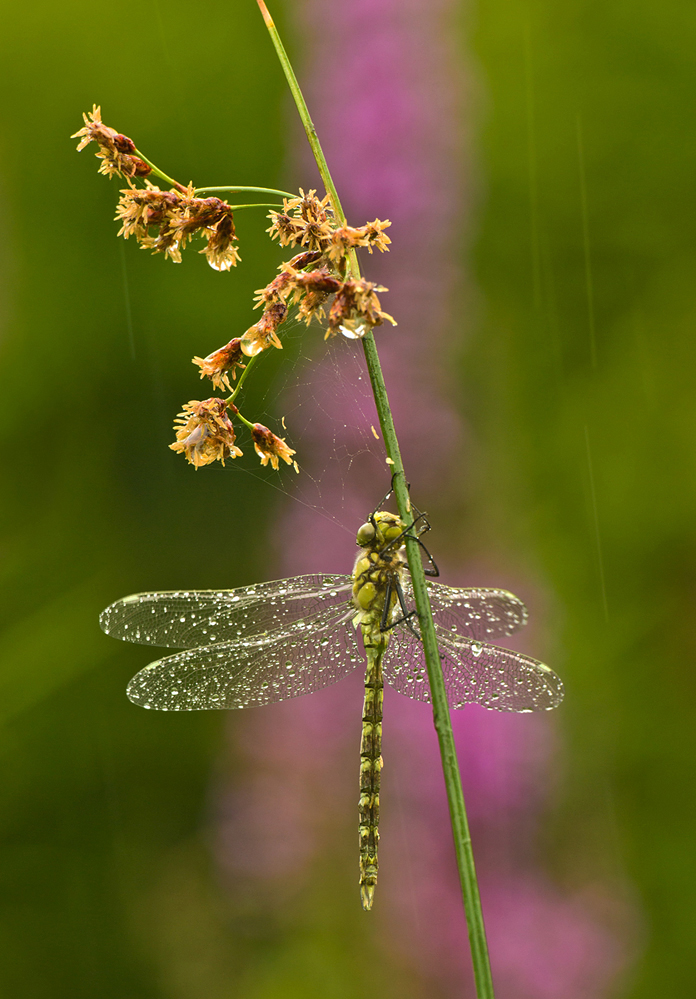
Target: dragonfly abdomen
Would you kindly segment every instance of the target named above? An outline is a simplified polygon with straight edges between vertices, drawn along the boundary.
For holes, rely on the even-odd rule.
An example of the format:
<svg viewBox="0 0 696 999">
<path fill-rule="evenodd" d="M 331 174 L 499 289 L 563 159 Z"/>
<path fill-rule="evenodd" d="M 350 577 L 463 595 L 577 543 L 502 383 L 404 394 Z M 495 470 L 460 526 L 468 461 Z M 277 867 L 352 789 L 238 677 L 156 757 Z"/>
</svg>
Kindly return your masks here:
<svg viewBox="0 0 696 999">
<path fill-rule="evenodd" d="M 359 817 L 360 875 L 360 891 L 363 908 L 369 910 L 372 906 L 378 871 L 379 815 L 379 798 L 382 762 L 381 753 L 383 697 L 383 683 L 381 663 L 386 641 L 377 646 L 366 648 L 368 663 L 366 672 L 361 747 Z"/>
</svg>

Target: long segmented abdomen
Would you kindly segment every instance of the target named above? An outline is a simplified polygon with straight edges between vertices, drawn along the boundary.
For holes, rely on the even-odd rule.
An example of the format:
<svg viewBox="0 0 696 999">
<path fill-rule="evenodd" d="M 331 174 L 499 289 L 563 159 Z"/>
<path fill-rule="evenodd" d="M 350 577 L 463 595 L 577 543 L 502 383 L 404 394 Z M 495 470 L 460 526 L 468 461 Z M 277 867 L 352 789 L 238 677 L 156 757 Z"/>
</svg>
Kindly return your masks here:
<svg viewBox="0 0 696 999">
<path fill-rule="evenodd" d="M 368 910 L 372 907 L 378 871 L 379 815 L 379 798 L 382 762 L 381 755 L 383 698 L 382 659 L 386 644 L 385 640 L 379 646 L 366 648 L 368 662 L 366 672 L 361 745 L 359 816 L 360 874 L 360 892 L 363 909 Z"/>
</svg>

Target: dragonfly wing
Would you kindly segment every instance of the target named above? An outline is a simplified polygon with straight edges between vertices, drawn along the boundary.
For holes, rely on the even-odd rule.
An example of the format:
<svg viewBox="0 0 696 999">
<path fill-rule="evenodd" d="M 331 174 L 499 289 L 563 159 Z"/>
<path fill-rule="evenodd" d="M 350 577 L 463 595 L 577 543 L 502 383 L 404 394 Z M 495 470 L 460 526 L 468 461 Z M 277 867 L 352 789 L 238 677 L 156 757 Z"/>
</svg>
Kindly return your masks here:
<svg viewBox="0 0 696 999">
<path fill-rule="evenodd" d="M 502 711 L 523 712 L 550 710 L 562 702 L 564 692 L 561 680 L 549 667 L 523 654 L 464 637 L 453 638 L 436 625 L 436 630 L 448 702 L 452 708 L 460 708 L 469 703 L 478 703 L 488 708 Z M 384 679 L 398 691 L 414 699 L 426 701 L 431 700 L 422 642 L 404 628 L 396 628 L 388 646 L 384 661 Z"/>
<path fill-rule="evenodd" d="M 288 631 L 291 626 L 327 607 L 344 604 L 350 599 L 351 578 L 347 576 L 312 574 L 227 590 L 181 590 L 135 594 L 116 601 L 100 614 L 101 629 L 113 637 L 140 644 L 176 648 L 192 648 Z"/>
<path fill-rule="evenodd" d="M 455 638 L 459 635 L 484 641 L 513 634 L 526 624 L 528 615 L 525 605 L 517 597 L 505 590 L 493 588 L 457 588 L 427 580 L 427 585 L 434 621 Z M 413 601 L 411 579 L 405 578 L 404 590 Z"/>
<path fill-rule="evenodd" d="M 244 639 L 187 650 L 149 664 L 130 681 L 127 691 L 130 700 L 145 708 L 164 710 L 232 709 L 272 703 L 311 693 L 335 682 L 354 671 L 361 658 L 351 624 L 352 610 L 343 610 L 340 616 L 335 609 L 326 609 L 315 617 L 309 626 L 269 639 Z"/>
</svg>

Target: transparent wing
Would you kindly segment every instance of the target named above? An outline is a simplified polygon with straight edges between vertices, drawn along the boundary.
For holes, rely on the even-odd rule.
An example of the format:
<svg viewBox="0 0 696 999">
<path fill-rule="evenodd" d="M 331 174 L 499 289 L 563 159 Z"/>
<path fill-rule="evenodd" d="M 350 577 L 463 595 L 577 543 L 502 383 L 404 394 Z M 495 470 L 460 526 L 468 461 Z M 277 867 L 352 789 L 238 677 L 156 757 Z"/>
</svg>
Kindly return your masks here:
<svg viewBox="0 0 696 999">
<path fill-rule="evenodd" d="M 561 680 L 545 665 L 523 654 L 464 637 L 453 637 L 436 624 L 436 630 L 448 700 L 451 708 L 460 708 L 469 703 L 478 703 L 488 708 L 503 711 L 528 712 L 552 709 L 562 702 L 564 690 Z M 396 627 L 393 632 L 384 659 L 384 678 L 390 685 L 410 698 L 429 702 L 431 698 L 422 642 L 403 627 Z"/>
<path fill-rule="evenodd" d="M 427 584 L 434 621 L 454 637 L 460 635 L 484 641 L 513 634 L 527 623 L 527 609 L 520 599 L 505 590 L 493 588 L 456 588 L 428 580 Z M 406 577 L 404 581 L 404 591 L 413 603 L 413 596 L 410 578 Z"/>
<path fill-rule="evenodd" d="M 184 651 L 149 664 L 130 681 L 127 691 L 129 699 L 142 707 L 160 710 L 187 710 L 228 709 L 267 704 L 314 692 L 350 674 L 361 659 L 351 622 L 353 610 L 326 608 L 313 617 L 302 621 L 291 630 L 273 638 L 236 640 Z"/>
<path fill-rule="evenodd" d="M 274 581 L 228 590 L 182 590 L 135 594 L 116 601 L 100 614 L 100 624 L 103 631 L 113 637 L 140 644 L 178 648 L 194 648 L 215 643 L 287 632 L 289 627 L 327 607 L 346 604 L 351 594 L 351 578 L 347 576 L 314 574 Z"/>
</svg>

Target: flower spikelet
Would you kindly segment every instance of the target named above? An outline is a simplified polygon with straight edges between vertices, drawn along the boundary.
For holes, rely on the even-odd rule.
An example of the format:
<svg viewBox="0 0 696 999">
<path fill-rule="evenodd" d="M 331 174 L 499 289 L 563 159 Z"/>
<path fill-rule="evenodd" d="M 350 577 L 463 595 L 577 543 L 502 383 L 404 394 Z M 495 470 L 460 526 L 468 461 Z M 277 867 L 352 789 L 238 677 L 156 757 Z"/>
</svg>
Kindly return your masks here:
<svg viewBox="0 0 696 999">
<path fill-rule="evenodd" d="M 298 304 L 299 308 L 299 315 L 309 324 L 314 317 L 322 318 L 324 313 L 324 304 L 329 296 L 339 291 L 343 283 L 324 266 L 308 273 L 295 272 L 291 283 L 292 287 L 290 300 Z"/>
<path fill-rule="evenodd" d="M 255 449 L 261 460 L 261 465 L 266 466 L 269 462 L 276 471 L 279 467 L 279 458 L 289 465 L 293 463 L 297 472 L 297 462 L 293 462 L 291 456 L 296 453 L 283 439 L 275 435 L 266 427 L 256 422 L 252 429 L 252 439 Z"/>
<path fill-rule="evenodd" d="M 272 345 L 281 350 L 283 345 L 275 332 L 285 319 L 288 312 L 288 306 L 282 301 L 278 301 L 268 304 L 259 321 L 247 330 L 241 339 L 241 349 L 246 356 L 253 357 Z"/>
<path fill-rule="evenodd" d="M 284 199 L 284 212 L 269 212 L 272 223 L 268 231 L 272 238 L 278 238 L 280 245 L 303 247 L 311 251 L 323 251 L 329 243 L 334 226 L 333 213 L 330 207 L 330 198 L 328 194 L 320 201 L 316 196 L 316 191 L 310 190 L 307 195 L 300 189 L 301 198 Z"/>
<path fill-rule="evenodd" d="M 96 156 L 102 161 L 98 172 L 110 177 L 117 174 L 126 178 L 147 176 L 151 171 L 151 167 L 134 154 L 136 149 L 134 141 L 102 123 L 100 107 L 94 105 L 91 113 L 83 115 L 85 126 L 70 137 L 81 139 L 77 147 L 78 152 L 85 148 L 91 141 L 96 141 L 99 147 Z"/>
<path fill-rule="evenodd" d="M 299 255 L 291 260 L 280 265 L 280 274 L 265 287 L 256 292 L 256 306 L 267 306 L 276 303 L 298 304 L 300 316 L 309 324 L 314 316 L 321 318 L 323 314 L 323 306 L 327 298 L 338 291 L 342 286 L 342 282 L 325 265 L 311 272 L 304 272 L 293 267 L 294 261 L 305 262 L 305 258 L 310 258 L 310 262 L 321 257 L 319 253 L 313 252 Z"/>
<path fill-rule="evenodd" d="M 388 289 L 362 279 L 351 279 L 343 282 L 333 301 L 329 314 L 329 320 L 326 338 L 336 333 L 339 328 L 348 336 L 357 337 L 362 336 L 370 328 L 380 325 L 386 320 L 396 326 L 396 321 L 382 309 L 376 291 L 383 292 Z"/>
<path fill-rule="evenodd" d="M 127 238 L 133 234 L 143 248 L 163 253 L 175 262 L 181 262 L 181 250 L 197 232 L 207 238 L 207 246 L 199 252 L 206 254 L 209 264 L 216 270 L 228 270 L 241 259 L 234 245 L 236 239 L 232 210 L 228 203 L 217 198 L 195 198 L 193 185 L 181 190 L 163 191 L 148 182 L 145 189 L 132 187 L 122 190 L 116 217 L 122 224 L 119 234 Z M 154 236 L 149 230 L 158 230 Z"/>
<path fill-rule="evenodd" d="M 371 254 L 376 247 L 381 252 L 386 252 L 391 241 L 383 230 L 392 225 L 389 220 L 382 221 L 376 218 L 374 221 L 357 228 L 346 226 L 335 229 L 331 235 L 329 244 L 326 248 L 326 254 L 334 264 L 339 264 L 350 249 L 366 247 Z"/>
<path fill-rule="evenodd" d="M 148 235 L 148 227 L 159 227 L 167 220 L 173 217 L 178 209 L 180 198 L 176 191 L 166 192 L 149 183 L 145 189 L 131 187 L 121 191 L 116 217 L 123 224 L 118 234 L 128 238 L 133 234 L 139 242 Z"/>
<path fill-rule="evenodd" d="M 235 444 L 235 434 L 233 425 L 227 414 L 227 405 L 224 399 L 215 397 L 202 401 L 193 400 L 183 406 L 183 410 L 175 422 L 176 441 L 168 446 L 174 451 L 185 454 L 187 460 L 197 468 L 219 459 L 224 466 L 225 458 L 241 456 L 242 452 Z"/>
<path fill-rule="evenodd" d="M 235 381 L 237 366 L 244 369 L 245 365 L 241 363 L 243 356 L 241 345 L 241 338 L 234 338 L 226 345 L 210 354 L 206 358 L 194 357 L 191 362 L 200 366 L 200 378 L 206 377 L 210 378 L 214 387 L 220 390 L 225 388 L 231 392 L 232 388 L 229 379 L 229 374 Z"/>
<path fill-rule="evenodd" d="M 220 203 L 225 207 L 221 211 L 220 220 L 213 225 L 205 227 L 209 230 L 207 246 L 200 252 L 205 254 L 210 265 L 213 269 L 220 271 L 226 271 L 239 262 L 240 258 L 237 250 L 233 244 L 237 241 L 231 207 L 223 202 Z"/>
</svg>

